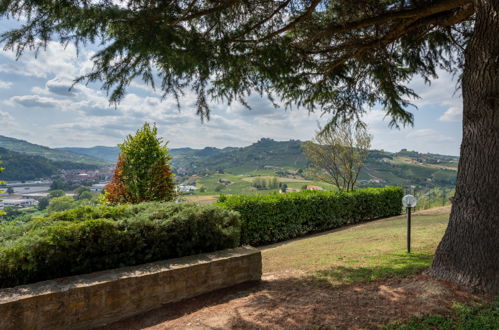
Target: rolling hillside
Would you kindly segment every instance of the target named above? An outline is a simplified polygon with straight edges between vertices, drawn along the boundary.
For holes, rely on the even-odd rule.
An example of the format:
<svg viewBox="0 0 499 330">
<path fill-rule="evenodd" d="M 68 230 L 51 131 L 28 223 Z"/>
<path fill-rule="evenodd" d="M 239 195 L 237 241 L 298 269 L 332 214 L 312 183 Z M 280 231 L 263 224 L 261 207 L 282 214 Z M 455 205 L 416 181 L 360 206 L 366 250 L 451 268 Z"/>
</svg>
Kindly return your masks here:
<svg viewBox="0 0 499 330">
<path fill-rule="evenodd" d="M 302 142 L 298 140 L 282 141 L 276 141 L 267 138 L 263 138 L 251 145 L 239 148 L 235 147 L 220 148 L 208 147 L 202 149 L 178 148 L 169 149 L 173 159 L 172 163 L 178 176 L 183 176 L 212 174 L 216 172 L 237 175 L 245 174 L 256 171 L 266 171 L 265 175 L 271 175 L 288 170 L 307 169 L 309 163 L 301 148 Z M 360 176 L 361 184 L 366 186 L 405 185 L 440 186 L 452 187 L 455 183 L 455 179 L 458 157 L 434 154 L 426 154 L 405 150 L 394 153 L 372 149 Z M 117 157 L 119 149 L 115 147 L 96 147 L 92 148 L 63 148 L 66 150 L 96 157 L 106 160 Z"/>
<path fill-rule="evenodd" d="M 99 159 L 112 163 L 115 163 L 118 157 L 119 152 L 119 148 L 117 147 L 96 146 L 89 148 L 75 148 L 71 147 L 59 148 L 55 148 L 55 150 L 59 150 L 72 153 Z"/>
<path fill-rule="evenodd" d="M 1 167 L 6 168 L 0 175 L 0 180 L 19 180 L 23 181 L 49 177 L 56 174 L 58 169 L 97 169 L 97 165 L 77 163 L 66 161 L 54 161 L 41 156 L 31 155 L 20 153 L 2 148 L 0 146 L 0 153 Z"/>
<path fill-rule="evenodd" d="M 94 146 L 96 147 L 84 148 L 70 147 L 58 148 L 54 148 L 55 150 L 59 150 L 76 154 L 87 156 L 112 163 L 115 163 L 118 157 L 120 151 L 118 147 L 100 146 Z M 170 154 L 175 157 L 175 156 L 179 156 L 184 154 L 188 154 L 197 150 L 189 148 L 178 148 L 176 149 L 170 149 Z"/>
<path fill-rule="evenodd" d="M 90 165 L 103 166 L 109 164 L 109 161 L 102 159 L 91 157 L 90 156 L 77 153 L 70 152 L 63 150 L 54 149 L 13 138 L 2 136 L 0 134 L 0 147 L 12 151 L 32 156 L 40 156 L 55 161 L 65 161 Z"/>
</svg>

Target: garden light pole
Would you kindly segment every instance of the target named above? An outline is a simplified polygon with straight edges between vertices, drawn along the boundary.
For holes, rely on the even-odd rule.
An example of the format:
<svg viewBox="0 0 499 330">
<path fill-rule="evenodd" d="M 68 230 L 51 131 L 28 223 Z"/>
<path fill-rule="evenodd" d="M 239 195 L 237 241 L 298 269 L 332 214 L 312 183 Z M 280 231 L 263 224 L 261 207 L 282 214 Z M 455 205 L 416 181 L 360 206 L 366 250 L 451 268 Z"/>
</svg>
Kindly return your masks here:
<svg viewBox="0 0 499 330">
<path fill-rule="evenodd" d="M 402 198 L 402 202 L 405 207 L 406 207 L 407 215 L 407 253 L 411 253 L 411 209 L 416 206 L 417 202 L 416 198 L 412 195 L 406 195 Z"/>
</svg>

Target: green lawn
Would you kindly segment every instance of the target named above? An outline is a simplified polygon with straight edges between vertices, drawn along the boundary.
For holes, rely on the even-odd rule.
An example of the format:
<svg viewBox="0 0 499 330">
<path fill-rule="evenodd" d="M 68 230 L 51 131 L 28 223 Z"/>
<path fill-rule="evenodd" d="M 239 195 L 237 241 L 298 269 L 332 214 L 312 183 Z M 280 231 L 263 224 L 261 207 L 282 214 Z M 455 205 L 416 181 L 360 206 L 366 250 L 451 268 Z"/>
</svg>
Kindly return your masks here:
<svg viewBox="0 0 499 330">
<path fill-rule="evenodd" d="M 494 299 L 496 300 L 482 306 L 470 306 L 459 304 L 455 304 L 452 309 L 450 314 L 445 316 L 439 315 L 431 315 L 419 318 L 415 318 L 407 322 L 390 324 L 385 327 L 386 329 L 409 330 L 430 330 L 434 329 L 445 330 L 453 330 L 457 329 L 468 330 L 495 330 L 499 329 L 499 298 Z"/>
<path fill-rule="evenodd" d="M 445 231 L 449 216 L 449 207 L 421 211 L 413 216 L 412 237 L 412 254 L 405 253 L 406 241 L 406 216 L 401 216 L 375 221 L 262 248 L 264 274 L 289 274 L 307 278 L 318 285 L 345 285 L 392 277 L 403 277 L 417 273 L 430 266 L 434 252 Z M 499 297 L 495 301 L 476 306 L 455 304 L 451 311 L 445 315 L 430 315 L 398 323 L 392 323 L 381 327 L 387 329 L 419 330 L 424 329 L 491 329 L 499 329 Z"/>
<path fill-rule="evenodd" d="M 406 241 L 406 220 L 404 216 L 400 216 L 371 222 L 316 235 L 263 248 L 262 252 L 264 273 L 296 272 L 298 274 L 305 274 L 319 281 L 325 281 L 338 285 L 362 281 L 367 281 L 394 276 L 404 276 L 418 272 L 431 264 L 434 251 L 443 234 L 448 222 L 448 207 L 432 213 L 425 212 L 413 215 L 412 238 L 412 254 L 405 253 Z"/>
</svg>

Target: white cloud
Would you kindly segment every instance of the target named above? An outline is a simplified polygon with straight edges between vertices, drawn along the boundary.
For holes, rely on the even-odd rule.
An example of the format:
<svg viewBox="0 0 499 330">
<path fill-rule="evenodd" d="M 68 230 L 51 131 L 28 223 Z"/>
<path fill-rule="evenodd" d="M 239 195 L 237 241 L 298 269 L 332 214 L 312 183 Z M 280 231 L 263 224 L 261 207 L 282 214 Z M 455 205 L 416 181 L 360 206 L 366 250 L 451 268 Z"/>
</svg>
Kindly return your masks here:
<svg viewBox="0 0 499 330">
<path fill-rule="evenodd" d="M 9 89 L 12 85 L 12 83 L 11 82 L 7 82 L 0 80 L 0 89 Z"/>
<path fill-rule="evenodd" d="M 59 76 L 63 75 L 67 77 L 75 78 L 83 73 L 80 68 L 88 68 L 91 54 L 89 51 L 81 50 L 78 58 L 76 48 L 72 43 L 66 46 L 54 41 L 50 41 L 45 49 L 42 49 L 37 52 L 34 50 L 27 50 L 16 62 L 16 53 L 10 50 L 6 51 L 4 50 L 0 51 L 0 55 L 11 61 L 13 65 L 0 64 L 0 72 L 39 78 L 49 78 L 52 76 Z"/>
<path fill-rule="evenodd" d="M 420 97 L 420 98 L 412 102 L 419 108 L 430 105 L 439 105 L 447 107 L 457 107 L 462 105 L 462 98 L 459 90 L 455 89 L 458 87 L 456 78 L 452 74 L 442 70 L 437 70 L 438 79 L 432 80 L 430 85 L 425 83 L 423 79 L 419 77 L 414 79 L 409 85 L 409 87 L 413 88 Z"/>
<path fill-rule="evenodd" d="M 46 88 L 47 88 L 49 92 L 63 96 L 73 96 L 77 93 L 78 87 L 74 87 L 72 88 L 73 83 L 69 80 L 62 78 L 58 77 L 53 79 L 46 82 Z"/>
<path fill-rule="evenodd" d="M 10 122 L 14 120 L 14 119 L 10 113 L 3 111 L 0 110 L 0 122 L 3 124 L 1 125 L 10 124 Z"/>
<path fill-rule="evenodd" d="M 15 106 L 17 105 L 29 108 L 35 107 L 44 108 L 54 108 L 59 107 L 59 101 L 55 99 L 47 97 L 36 95 L 24 95 L 22 96 L 15 96 L 10 98 L 8 102 Z"/>
<path fill-rule="evenodd" d="M 450 137 L 440 133 L 433 129 L 418 129 L 408 133 L 406 136 L 409 139 L 413 139 L 425 142 L 432 143 L 436 143 L 449 142 L 454 141 L 454 139 Z"/>
<path fill-rule="evenodd" d="M 458 122 L 462 120 L 462 108 L 460 107 L 449 107 L 445 112 L 439 119 L 440 121 L 447 122 Z"/>
</svg>

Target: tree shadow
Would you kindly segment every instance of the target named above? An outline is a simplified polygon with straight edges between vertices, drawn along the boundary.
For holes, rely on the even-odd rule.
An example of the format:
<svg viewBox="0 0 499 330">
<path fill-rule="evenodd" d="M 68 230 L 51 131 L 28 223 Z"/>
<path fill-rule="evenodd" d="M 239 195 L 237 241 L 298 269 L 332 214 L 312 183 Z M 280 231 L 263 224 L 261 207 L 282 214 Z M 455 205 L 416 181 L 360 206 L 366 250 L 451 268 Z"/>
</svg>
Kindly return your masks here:
<svg viewBox="0 0 499 330">
<path fill-rule="evenodd" d="M 397 320 L 407 319 L 423 313 L 441 313 L 449 309 L 454 301 L 467 302 L 473 295 L 458 290 L 443 282 L 421 275 L 403 276 L 420 272 L 431 262 L 431 256 L 414 254 L 410 256 L 401 255 L 389 257 L 381 264 L 371 267 L 350 267 L 346 266 L 334 267 L 305 276 L 280 278 L 253 283 L 249 283 L 209 293 L 180 302 L 168 304 L 158 309 L 110 325 L 105 329 L 140 329 L 148 327 L 155 327 L 163 329 L 174 328 L 218 329 L 290 329 L 313 328 L 319 329 L 338 328 L 372 328 Z M 332 279 L 336 279 L 344 284 L 336 285 Z"/>
</svg>

